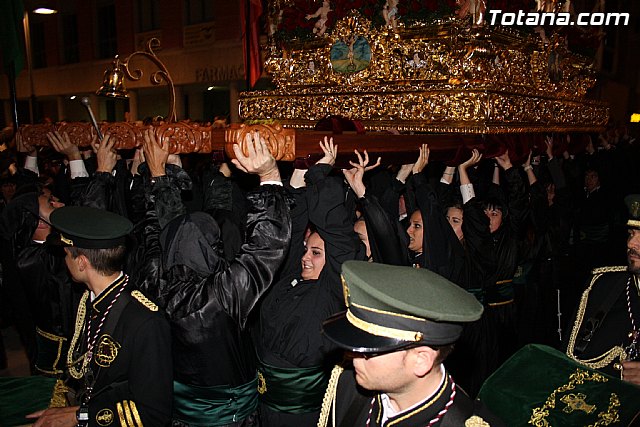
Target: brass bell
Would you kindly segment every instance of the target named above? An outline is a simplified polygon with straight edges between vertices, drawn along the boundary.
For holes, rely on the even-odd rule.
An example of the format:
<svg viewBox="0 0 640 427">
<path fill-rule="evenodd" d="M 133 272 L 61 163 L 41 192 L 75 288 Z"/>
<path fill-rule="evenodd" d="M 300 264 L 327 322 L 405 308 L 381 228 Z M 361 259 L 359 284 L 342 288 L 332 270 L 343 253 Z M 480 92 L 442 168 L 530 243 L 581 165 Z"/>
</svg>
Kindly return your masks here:
<svg viewBox="0 0 640 427">
<path fill-rule="evenodd" d="M 128 98 L 127 91 L 124 83 L 125 79 L 125 75 L 120 65 L 120 61 L 117 55 L 114 60 L 111 68 L 105 70 L 102 86 L 96 91 L 96 95 L 115 98 Z"/>
</svg>

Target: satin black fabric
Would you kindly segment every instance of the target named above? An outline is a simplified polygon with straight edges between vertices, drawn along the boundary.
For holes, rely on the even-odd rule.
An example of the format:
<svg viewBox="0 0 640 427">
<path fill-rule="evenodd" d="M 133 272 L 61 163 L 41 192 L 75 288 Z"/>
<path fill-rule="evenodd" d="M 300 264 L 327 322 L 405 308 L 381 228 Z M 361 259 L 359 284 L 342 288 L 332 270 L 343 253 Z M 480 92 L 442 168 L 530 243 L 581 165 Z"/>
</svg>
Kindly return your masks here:
<svg viewBox="0 0 640 427">
<path fill-rule="evenodd" d="M 291 223 L 289 209 L 283 189 L 278 186 L 267 185 L 248 195 L 249 209 L 246 224 L 247 236 L 239 252 L 233 261 L 228 262 L 223 258 L 213 260 L 202 254 L 203 246 L 211 256 L 208 245 L 215 244 L 212 233 L 207 238 L 193 220 L 193 215 L 179 217 L 167 226 L 171 229 L 177 224 L 177 234 L 166 233 L 164 243 L 170 252 L 164 257 L 169 267 L 157 285 L 149 284 L 146 292 L 166 310 L 170 320 L 173 338 L 174 372 L 175 380 L 187 385 L 204 387 L 223 385 L 234 387 L 251 382 L 256 376 L 255 353 L 245 325 L 249 314 L 273 280 L 273 276 L 283 260 L 290 238 Z M 185 250 L 180 259 L 190 258 L 211 261 L 202 263 L 190 262 L 191 267 L 175 262 L 180 260 L 175 256 Z M 210 224 L 209 220 L 196 215 L 199 225 Z"/>
<path fill-rule="evenodd" d="M 209 214 L 202 212 L 195 212 L 178 218 L 163 229 L 160 238 L 163 255 L 163 265 L 168 271 L 175 266 L 181 265 L 189 268 L 202 276 L 207 276 L 216 272 L 222 262 L 220 254 L 221 248 L 220 229 L 217 223 Z"/>
</svg>

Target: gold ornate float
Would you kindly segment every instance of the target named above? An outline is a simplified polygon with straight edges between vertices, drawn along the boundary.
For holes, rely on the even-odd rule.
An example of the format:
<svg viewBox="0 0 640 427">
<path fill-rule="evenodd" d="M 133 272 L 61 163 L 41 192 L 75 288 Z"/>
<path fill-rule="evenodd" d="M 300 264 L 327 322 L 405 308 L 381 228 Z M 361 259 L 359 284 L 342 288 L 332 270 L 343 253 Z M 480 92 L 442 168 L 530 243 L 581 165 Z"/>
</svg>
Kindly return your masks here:
<svg viewBox="0 0 640 427">
<path fill-rule="evenodd" d="M 469 19 L 448 18 L 434 23 L 397 24 L 396 30 L 390 25 L 376 26 L 357 11 L 352 11 L 319 37 L 301 41 L 291 40 L 285 46 L 271 42 L 265 68 L 276 86 L 275 90 L 246 92 L 240 96 L 240 113 L 245 120 L 276 121 L 287 127 L 311 130 L 319 120 L 331 115 L 341 115 L 361 122 L 367 130 L 397 129 L 403 131 L 476 134 L 496 133 L 600 131 L 608 122 L 608 110 L 605 104 L 587 99 L 587 91 L 595 85 L 596 77 L 592 60 L 572 53 L 566 47 L 566 40 L 556 32 L 545 45 L 537 33 L 525 34 L 503 26 L 472 25 Z M 280 13 L 272 5 L 270 13 Z"/>
</svg>

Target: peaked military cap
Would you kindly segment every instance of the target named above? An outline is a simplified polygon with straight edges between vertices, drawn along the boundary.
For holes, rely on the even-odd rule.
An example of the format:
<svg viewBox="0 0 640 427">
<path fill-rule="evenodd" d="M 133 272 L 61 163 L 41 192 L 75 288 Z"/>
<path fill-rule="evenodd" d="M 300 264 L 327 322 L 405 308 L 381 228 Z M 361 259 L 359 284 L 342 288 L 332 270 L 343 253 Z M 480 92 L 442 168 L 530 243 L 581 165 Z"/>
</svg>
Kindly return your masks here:
<svg viewBox="0 0 640 427">
<path fill-rule="evenodd" d="M 342 264 L 342 281 L 347 311 L 333 316 L 326 320 L 323 325 L 323 332 L 332 341 L 341 347 L 356 352 L 387 352 L 418 345 L 445 345 L 453 343 L 458 339 L 462 331 L 462 324 L 478 320 L 484 309 L 473 295 L 441 276 L 429 270 L 357 261 L 348 261 Z"/>
<path fill-rule="evenodd" d="M 626 196 L 624 200 L 628 210 L 629 218 L 627 224 L 627 226 L 640 229 L 640 194 L 632 194 L 627 196 Z"/>
<path fill-rule="evenodd" d="M 88 207 L 69 206 L 59 208 L 53 211 L 50 216 L 50 222 L 60 233 L 60 243 L 64 245 L 87 249 L 104 249 L 124 245 L 126 241 L 126 237 L 133 228 L 133 224 L 125 217 L 104 210 Z"/>
</svg>

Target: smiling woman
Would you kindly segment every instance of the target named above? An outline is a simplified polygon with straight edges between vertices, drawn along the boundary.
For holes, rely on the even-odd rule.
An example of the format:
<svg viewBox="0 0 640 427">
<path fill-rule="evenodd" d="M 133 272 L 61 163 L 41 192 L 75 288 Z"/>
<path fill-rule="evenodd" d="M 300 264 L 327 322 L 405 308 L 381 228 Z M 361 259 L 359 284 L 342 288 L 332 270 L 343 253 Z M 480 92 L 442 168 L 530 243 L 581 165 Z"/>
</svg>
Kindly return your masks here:
<svg viewBox="0 0 640 427">
<path fill-rule="evenodd" d="M 344 261 L 355 257 L 358 241 L 344 203 L 345 190 L 341 180 L 330 175 L 337 151 L 332 140 L 326 140 L 320 145 L 326 155 L 308 170 L 296 170 L 291 180 L 292 194 L 295 199 L 295 207 L 292 211 L 292 237 L 287 259 L 279 278 L 268 292 L 261 304 L 258 324 L 254 329 L 253 336 L 259 360 L 259 368 L 261 383 L 260 412 L 261 426 L 316 426 L 324 391 L 326 387 L 334 349 L 320 334 L 321 324 L 326 317 L 343 309 L 343 298 L 340 277 L 340 266 Z"/>
<path fill-rule="evenodd" d="M 303 280 L 318 280 L 326 261 L 325 256 L 325 245 L 324 241 L 317 232 L 315 232 L 310 234 L 305 244 L 305 251 L 301 260 L 302 266 L 301 276 Z"/>
</svg>

